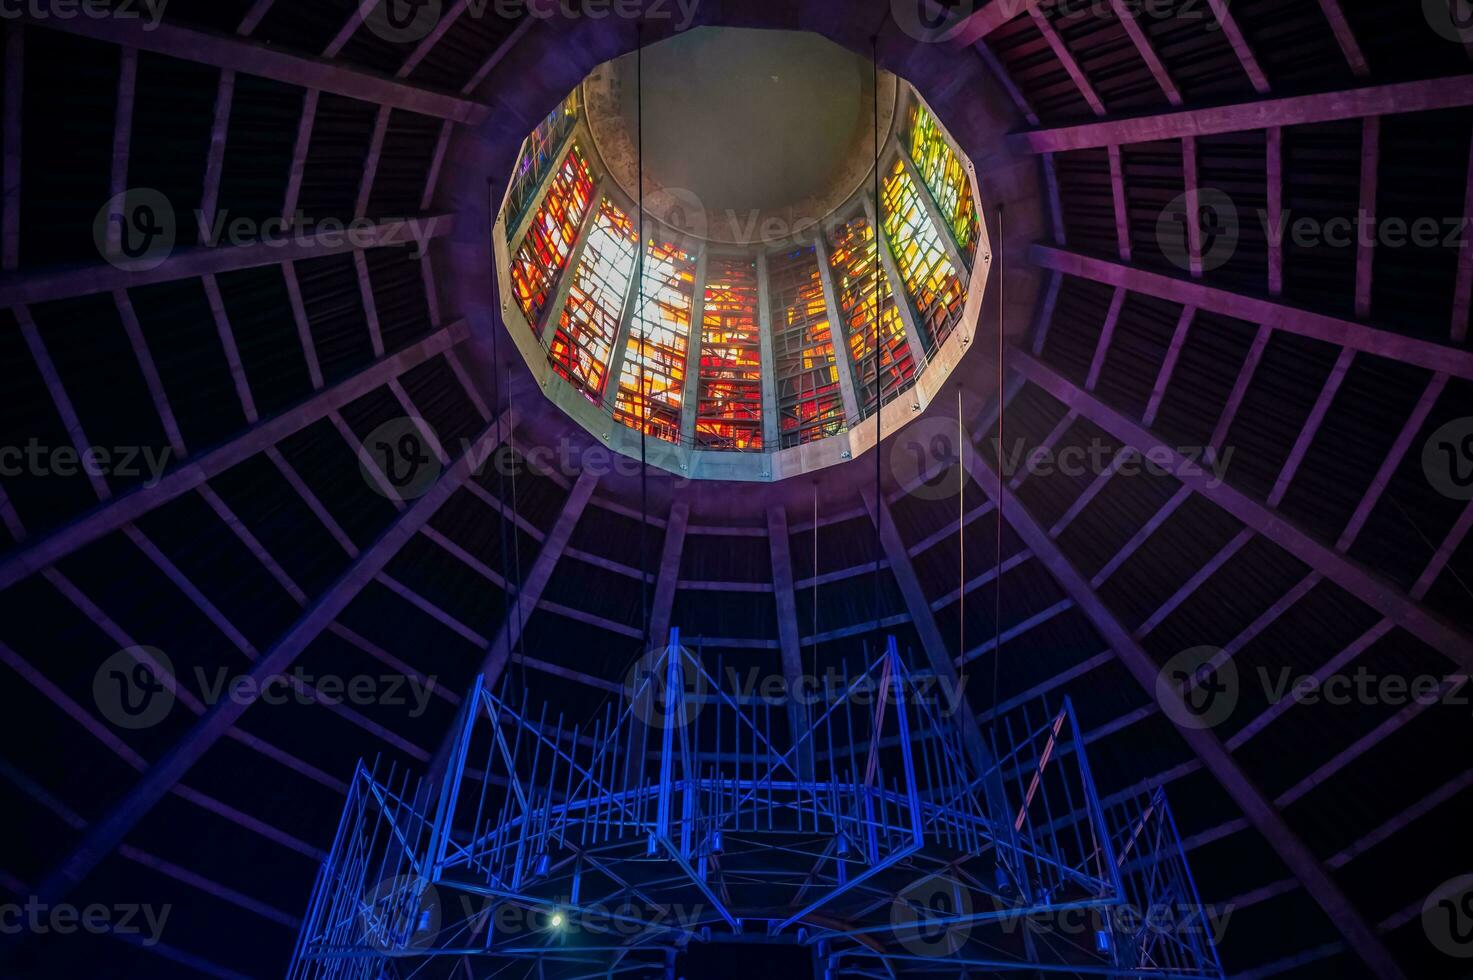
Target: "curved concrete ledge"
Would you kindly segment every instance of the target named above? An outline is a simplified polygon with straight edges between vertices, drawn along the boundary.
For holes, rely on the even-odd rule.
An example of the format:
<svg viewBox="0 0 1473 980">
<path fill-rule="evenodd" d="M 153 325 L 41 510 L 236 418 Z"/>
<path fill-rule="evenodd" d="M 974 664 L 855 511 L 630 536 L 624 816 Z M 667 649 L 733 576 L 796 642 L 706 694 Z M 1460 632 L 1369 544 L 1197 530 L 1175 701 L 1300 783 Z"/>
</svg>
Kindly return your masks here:
<svg viewBox="0 0 1473 980">
<path fill-rule="evenodd" d="M 639 33 L 632 21 L 551 19 L 536 22 L 483 83 L 477 95 L 493 109 L 481 125 L 460 130 L 447 151 L 445 177 L 434 203 L 458 217 L 453 235 L 441 245 L 446 307 L 469 321 L 473 335 L 471 370 L 487 399 L 512 408 L 521 442 L 575 455 L 609 451 L 638 458 L 638 433 L 624 428 L 617 439 L 608 423 L 583 424 L 568 418 L 569 403 L 516 353 L 522 342 L 537 342 L 503 319 L 493 250 L 495 213 L 524 136 L 599 64 L 660 39 L 670 24 L 652 21 Z M 958 387 L 969 405 L 986 404 L 996 393 L 994 353 L 1000 322 L 1005 323 L 1006 343 L 1020 341 L 1027 333 L 1043 279 L 1028 259 L 1028 247 L 1044 234 L 1046 218 L 1038 157 L 1011 147 L 1005 137 L 1023 121 L 975 51 L 910 39 L 887 18 L 888 5 L 868 19 L 887 24 L 877 43 L 880 66 L 911 83 L 973 166 L 979 207 L 988 220 L 994 263 L 1003 262 L 1005 276 L 989 275 L 986 290 L 970 300 L 963 321 L 931 361 L 944 363 L 950 373 L 943 379 L 921 378 L 911 397 L 892 402 L 881 415 L 885 440 L 906 424 L 932 413 L 954 418 Z M 762 456 L 683 449 L 654 439 L 645 440 L 649 461 L 678 479 L 776 483 L 825 465 L 838 475 L 875 446 L 874 425 L 866 421 L 847 434 L 805 447 Z M 867 57 L 873 49 L 854 4 L 830 0 L 794 5 L 773 0 L 749 0 L 739 5 L 702 4 L 698 24 L 812 30 Z M 601 486 L 612 497 L 636 489 L 639 481 L 616 468 Z"/>
</svg>

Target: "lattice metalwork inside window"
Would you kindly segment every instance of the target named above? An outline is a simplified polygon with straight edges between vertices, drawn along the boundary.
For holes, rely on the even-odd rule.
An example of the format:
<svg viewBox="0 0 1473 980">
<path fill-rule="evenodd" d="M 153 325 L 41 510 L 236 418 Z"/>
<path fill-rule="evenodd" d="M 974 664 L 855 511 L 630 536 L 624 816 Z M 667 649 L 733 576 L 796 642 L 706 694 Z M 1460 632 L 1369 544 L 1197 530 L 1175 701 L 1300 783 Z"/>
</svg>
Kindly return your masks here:
<svg viewBox="0 0 1473 980">
<path fill-rule="evenodd" d="M 979 237 L 979 219 L 972 193 L 971 183 L 965 167 L 952 148 L 935 117 L 922 105 L 918 103 L 911 109 L 908 148 L 912 160 L 937 205 L 950 226 L 950 230 L 968 263 L 974 263 Z"/>
<path fill-rule="evenodd" d="M 650 241 L 645 256 L 642 291 L 630 329 L 614 407 L 615 420 L 670 442 L 680 442 L 682 396 L 687 369 L 697 258 L 674 245 Z"/>
<path fill-rule="evenodd" d="M 703 301 L 698 388 L 698 410 L 695 429 L 697 445 L 701 448 L 750 451 L 762 449 L 763 419 L 760 324 L 757 311 L 758 289 L 756 262 L 750 257 L 711 257 L 708 262 Z"/>
<path fill-rule="evenodd" d="M 619 454 L 643 453 L 642 434 L 666 441 L 648 459 L 654 465 L 710 478 L 777 479 L 829 465 L 866 449 L 851 438 L 864 420 L 912 388 L 925 370 L 952 371 L 956 362 L 936 351 L 962 324 L 971 292 L 984 289 L 987 269 L 979 265 L 986 233 L 967 159 L 912 89 L 897 89 L 895 115 L 881 147 L 879 200 L 870 200 L 870 182 L 847 184 L 858 170 L 848 168 L 821 192 L 825 237 L 805 245 L 761 221 L 741 237 L 729 237 L 713 224 L 696 233 L 670 208 L 654 207 L 642 218 L 627 191 L 626 154 L 605 152 L 601 139 L 616 139 L 628 121 L 615 118 L 592 77 L 542 120 L 522 145 L 505 197 L 493 246 L 507 321 L 540 386 L 577 423 Z M 704 457 L 707 451 L 734 454 L 721 461 Z M 771 461 L 736 456 L 782 454 Z M 911 418 L 895 404 L 897 422 Z"/>
<path fill-rule="evenodd" d="M 916 368 L 902 319 L 887 277 L 877 266 L 877 251 L 874 230 L 865 216 L 857 216 L 838 228 L 830 257 L 835 288 L 855 371 L 855 382 L 862 415 L 867 416 L 876 410 L 876 377 L 878 371 L 881 404 L 887 403 L 915 378 Z M 879 312 L 879 351 L 875 349 L 875 319 L 877 291 Z"/>
<path fill-rule="evenodd" d="M 934 225 L 920 195 L 925 192 L 916 186 L 903 162 L 897 159 L 882 186 L 882 210 L 885 235 L 918 320 L 928 353 L 944 342 L 963 314 L 966 300 L 965 290 L 940 238 L 945 232 Z"/>
<path fill-rule="evenodd" d="M 593 181 L 587 160 L 575 143 L 549 187 L 544 199 L 511 264 L 512 285 L 518 303 L 529 325 L 536 329 L 572 252 L 576 237 L 589 208 L 593 191 Z"/>
<path fill-rule="evenodd" d="M 577 120 L 581 104 L 581 88 L 574 91 L 538 125 L 525 142 L 510 181 L 507 197 L 505 230 L 508 237 L 513 235 L 536 195 L 538 189 Z"/>
<path fill-rule="evenodd" d="M 832 330 L 816 252 L 812 245 L 769 257 L 769 283 L 780 441 L 785 449 L 840 433 L 845 425 L 845 413 L 832 337 Z"/>
<path fill-rule="evenodd" d="M 611 355 L 634 274 L 637 235 L 632 219 L 608 199 L 603 199 L 574 273 L 566 302 L 547 352 L 552 368 L 596 403 L 602 400 Z"/>
</svg>

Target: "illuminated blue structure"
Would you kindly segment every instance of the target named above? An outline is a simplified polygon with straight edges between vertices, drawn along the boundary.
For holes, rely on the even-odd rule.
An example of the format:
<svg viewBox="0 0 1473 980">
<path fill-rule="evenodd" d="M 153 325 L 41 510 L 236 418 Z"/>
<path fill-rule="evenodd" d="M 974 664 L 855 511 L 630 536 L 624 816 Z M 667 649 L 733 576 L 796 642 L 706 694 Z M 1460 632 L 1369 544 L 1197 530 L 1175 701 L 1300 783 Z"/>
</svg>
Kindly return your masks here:
<svg viewBox="0 0 1473 980">
<path fill-rule="evenodd" d="M 1222 972 L 1164 795 L 1106 811 L 1096 793 L 1071 704 L 1049 714 L 1024 711 L 999 723 L 993 761 L 978 772 L 934 678 L 909 671 L 893 642 L 870 666 L 795 708 L 724 690 L 721 677 L 673 637 L 632 672 L 623 700 L 587 728 L 534 714 L 477 684 L 465 702 L 445 779 L 434 796 L 405 776 L 358 769 L 330 856 L 320 873 L 289 976 L 329 980 L 498 975 L 562 978 L 677 975 L 682 956 L 706 946 L 762 943 L 806 950 L 819 977 L 976 976 L 1015 971 L 1086 976 L 1220 977 Z"/>
</svg>

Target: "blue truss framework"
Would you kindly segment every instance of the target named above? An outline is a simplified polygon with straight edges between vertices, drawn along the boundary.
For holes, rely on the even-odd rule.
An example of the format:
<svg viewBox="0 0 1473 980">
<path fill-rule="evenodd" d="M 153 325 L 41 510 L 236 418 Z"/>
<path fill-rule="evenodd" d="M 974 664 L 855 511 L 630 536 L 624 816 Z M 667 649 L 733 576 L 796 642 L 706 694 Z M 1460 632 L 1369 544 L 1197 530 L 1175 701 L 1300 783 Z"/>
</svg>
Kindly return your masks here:
<svg viewBox="0 0 1473 980">
<path fill-rule="evenodd" d="M 695 942 L 789 943 L 810 947 L 819 977 L 961 977 L 1020 971 L 1074 976 L 1220 978 L 1224 973 L 1163 791 L 1105 809 L 1097 794 L 1073 707 L 1022 710 L 994 725 L 990 760 L 976 766 L 932 676 L 911 672 L 891 639 L 883 655 L 824 693 L 791 706 L 730 692 L 674 630 L 668 645 L 644 658 L 626 682 L 624 697 L 589 725 L 571 725 L 506 701 L 478 681 L 463 703 L 446 776 L 437 788 L 359 763 L 329 856 L 319 874 L 288 976 L 302 980 L 384 980 L 424 976 L 673 977 L 678 954 Z"/>
</svg>

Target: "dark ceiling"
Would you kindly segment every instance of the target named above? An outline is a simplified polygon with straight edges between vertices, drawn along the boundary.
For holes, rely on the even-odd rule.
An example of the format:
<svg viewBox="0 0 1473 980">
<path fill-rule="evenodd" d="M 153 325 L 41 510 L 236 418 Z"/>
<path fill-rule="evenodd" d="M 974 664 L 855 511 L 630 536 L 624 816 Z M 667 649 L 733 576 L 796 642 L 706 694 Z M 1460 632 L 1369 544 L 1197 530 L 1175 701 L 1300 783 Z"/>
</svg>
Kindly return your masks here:
<svg viewBox="0 0 1473 980">
<path fill-rule="evenodd" d="M 1049 192 L 1044 239 L 1004 259 L 1044 272 L 1031 341 L 1008 350 L 1007 445 L 1145 450 L 1212 445 L 1235 450 L 1224 482 L 1178 466 L 1172 475 L 1031 475 L 1009 488 L 997 540 L 995 403 L 967 406 L 980 445 L 961 504 L 891 484 L 876 501 L 866 460 L 809 502 L 806 487 L 717 497 L 655 482 L 646 523 L 632 481 L 457 462 L 459 446 L 521 458 L 542 407 L 534 393 L 515 401 L 516 426 L 496 425 L 509 398 L 491 365 L 489 314 L 455 307 L 446 268 L 487 241 L 445 189 L 470 144 L 492 147 L 503 183 L 520 139 L 593 65 L 634 48 L 629 21 L 475 15 L 466 0 L 448 1 L 427 38 L 393 41 L 362 25 L 357 0 L 171 0 L 158 30 L 121 16 L 52 18 L 48 2 L 4 22 L 0 447 L 42 447 L 41 460 L 0 476 L 0 723 L 8 846 L 0 852 L 0 887 L 10 898 L 171 908 L 159 944 L 130 934 L 2 937 L 5 976 L 173 977 L 281 975 L 356 759 L 376 754 L 414 771 L 428 766 L 472 677 L 511 660 L 530 690 L 578 714 L 610 697 L 643 639 L 673 624 L 729 660 L 772 665 L 786 645 L 830 664 L 859 649 L 872 626 L 874 560 L 881 559 L 880 616 L 907 646 L 969 655 L 969 701 L 978 719 L 1038 694 L 1074 697 L 1106 803 L 1145 785 L 1167 784 L 1203 897 L 1233 907 L 1221 955 L 1242 977 L 1462 976 L 1462 966 L 1427 942 L 1421 906 L 1435 886 L 1473 868 L 1466 704 L 1273 704 L 1251 683 L 1231 719 L 1209 731 L 1176 724 L 1158 705 L 1150 676 L 1180 651 L 1209 644 L 1231 651 L 1241 677 L 1367 669 L 1379 676 L 1452 676 L 1473 666 L 1473 508 L 1428 482 L 1421 447 L 1473 405 L 1473 248 L 1431 244 L 1369 248 L 1273 241 L 1257 215 L 1461 220 L 1473 211 L 1471 55 L 1404 0 L 1161 0 L 1135 20 L 1120 1 L 1033 10 L 995 0 L 968 23 L 975 45 L 914 43 L 879 2 L 701 3 L 698 22 L 817 30 L 856 51 L 878 30 L 882 64 L 923 88 L 952 132 L 966 133 L 974 73 L 1008 92 L 1017 112 L 1009 147 Z M 180 219 L 175 253 L 146 272 L 101 264 L 93 230 L 99 207 L 130 186 L 162 191 Z M 404 415 L 425 419 L 445 450 L 444 475 L 424 497 L 391 501 L 365 481 L 358 453 L 370 432 Z M 301 676 L 436 680 L 425 703 L 210 700 L 217 678 L 290 669 Z M 107 657 L 137 645 L 161 650 L 182 680 L 173 712 L 142 730 L 115 725 L 93 683 Z M 1214 187 L 1245 217 L 1229 258 L 1177 266 L 1156 227 L 1170 201 Z M 333 245 L 318 226 L 283 248 L 203 245 L 190 213 L 217 209 L 256 222 L 290 213 L 370 221 L 369 240 Z M 397 217 L 449 214 L 423 256 L 392 238 Z M 64 465 L 57 448 L 107 447 L 114 464 L 94 476 Z M 160 481 L 118 457 L 166 460 Z"/>
</svg>

